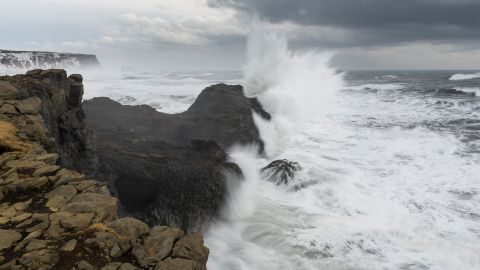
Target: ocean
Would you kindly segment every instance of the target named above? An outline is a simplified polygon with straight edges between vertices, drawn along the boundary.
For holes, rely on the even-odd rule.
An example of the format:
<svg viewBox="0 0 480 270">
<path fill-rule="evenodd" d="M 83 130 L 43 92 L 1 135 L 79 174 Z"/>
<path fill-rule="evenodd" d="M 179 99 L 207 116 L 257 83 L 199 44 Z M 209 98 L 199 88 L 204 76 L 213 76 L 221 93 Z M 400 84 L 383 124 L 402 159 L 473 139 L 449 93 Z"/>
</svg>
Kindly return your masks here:
<svg viewBox="0 0 480 270">
<path fill-rule="evenodd" d="M 232 157 L 246 173 L 246 181 L 240 189 L 231 191 L 231 202 L 225 211 L 225 218 L 206 232 L 206 245 L 211 249 L 208 269 L 369 269 L 480 269 L 480 77 L 469 71 L 343 71 L 344 86 L 331 97 L 322 112 L 295 126 L 294 131 L 269 158 L 253 156 L 250 149 L 230 149 Z M 85 98 L 108 96 L 124 104 L 148 104 L 163 112 L 173 113 L 185 111 L 204 87 L 217 83 L 239 84 L 245 80 L 243 72 L 173 72 L 169 73 L 89 74 L 85 76 Z M 290 184 L 278 186 L 260 177 L 257 171 L 272 160 L 282 158 L 297 161 L 303 168 Z"/>
<path fill-rule="evenodd" d="M 209 227 L 205 233 L 206 244 L 210 249 L 208 270 L 311 270 L 315 269 L 356 270 L 479 270 L 480 263 L 480 72 L 469 71 L 338 71 L 330 67 L 331 54 L 313 51 L 291 52 L 284 38 L 258 27 L 249 35 L 246 60 L 243 71 L 203 72 L 84 72 L 85 99 L 106 96 L 126 105 L 147 104 L 161 112 L 174 113 L 185 111 L 205 87 L 215 83 L 242 84 L 248 96 L 255 96 L 272 116 L 270 123 L 253 114 L 265 146 L 266 156 L 258 156 L 255 146 L 240 145 L 227 150 L 232 160 L 242 168 L 245 180 L 228 190 L 228 200 L 217 222 Z M 260 169 L 278 158 L 298 162 L 302 168 L 287 185 L 277 185 L 261 177 Z"/>
</svg>

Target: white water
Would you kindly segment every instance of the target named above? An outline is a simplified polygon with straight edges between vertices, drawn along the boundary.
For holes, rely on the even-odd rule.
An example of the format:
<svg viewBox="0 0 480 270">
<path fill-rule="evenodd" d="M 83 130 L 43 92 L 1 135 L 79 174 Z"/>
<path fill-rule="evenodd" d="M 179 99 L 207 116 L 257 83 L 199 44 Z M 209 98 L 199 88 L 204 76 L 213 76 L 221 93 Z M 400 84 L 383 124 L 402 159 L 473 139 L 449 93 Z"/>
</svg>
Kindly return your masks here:
<svg viewBox="0 0 480 270">
<path fill-rule="evenodd" d="M 450 77 L 450 80 L 468 80 L 473 79 L 480 78 L 480 73 L 475 73 L 471 74 L 456 74 Z"/>
<path fill-rule="evenodd" d="M 477 155 L 464 155 L 458 154 L 464 147 L 458 138 L 450 134 L 441 134 L 422 128 L 404 129 L 397 127 L 378 129 L 359 127 L 363 119 L 377 123 L 390 122 L 398 117 L 402 121 L 416 121 L 420 118 L 439 120 L 441 115 L 427 111 L 429 107 L 401 96 L 383 103 L 368 97 L 352 96 L 351 92 L 337 92 L 342 85 L 341 77 L 327 66 L 329 56 L 312 52 L 301 54 L 289 52 L 284 39 L 258 28 L 250 38 L 245 80 L 247 94 L 257 96 L 273 117 L 272 123 L 267 123 L 256 116 L 257 124 L 267 145 L 268 160 L 255 159 L 255 154 L 233 151 L 234 159 L 247 174 L 242 188 L 235 187 L 223 221 L 213 226 L 206 235 L 206 242 L 212 253 L 208 265 L 209 270 L 333 269 L 480 269 L 480 206 L 479 189 L 480 161 Z M 304 184 L 305 188 L 295 191 L 291 187 L 277 186 L 259 178 L 258 170 L 272 159 L 285 158 L 300 162 L 304 168 L 291 185 Z M 377 90 L 399 90 L 402 85 L 367 85 Z M 469 115 L 474 119 L 479 119 L 477 113 Z M 361 90 L 365 85 L 350 88 Z"/>
<path fill-rule="evenodd" d="M 258 170 L 271 160 L 255 158 L 252 149 L 232 149 L 232 157 L 242 168 L 247 177 L 241 186 L 232 186 L 231 200 L 225 210 L 224 221 L 214 225 L 206 236 L 206 245 L 211 249 L 208 270 L 346 269 L 379 270 L 389 269 L 480 270 L 480 152 L 470 152 L 457 134 L 457 126 L 450 132 L 428 128 L 405 128 L 425 122 L 442 124 L 457 119 L 480 120 L 479 103 L 454 97 L 437 98 L 399 91 L 404 83 L 384 84 L 368 82 L 348 83 L 347 90 L 335 91 L 337 78 L 324 64 L 329 58 L 313 53 L 294 54 L 285 50 L 285 42 L 271 36 L 270 45 L 261 42 L 259 46 L 269 53 L 270 46 L 282 56 L 275 61 L 277 54 L 268 55 L 272 62 L 294 67 L 288 68 L 289 76 L 284 70 L 266 65 L 255 74 L 245 75 L 262 78 L 262 72 L 268 72 L 269 83 L 258 94 L 279 92 L 286 95 L 284 105 L 274 112 L 276 129 L 263 128 L 262 134 L 275 143 L 282 130 L 286 132 L 279 145 L 273 143 L 270 159 L 285 158 L 299 162 L 304 168 L 290 186 L 277 186 L 258 177 Z M 149 104 L 164 112 L 181 112 L 189 106 L 204 87 L 217 82 L 240 83 L 243 74 L 225 72 L 195 73 L 85 74 L 85 97 L 108 96 L 125 104 Z M 301 104 L 321 102 L 323 89 L 333 89 L 325 94 L 328 102 L 309 114 L 310 108 Z M 296 70 L 312 67 L 302 63 L 315 63 L 313 69 L 321 72 L 317 79 L 310 71 Z M 465 104 L 451 107 L 435 104 L 438 100 Z M 305 188 L 295 191 L 291 186 L 304 183 Z M 305 55 L 313 55 L 317 60 L 308 61 Z M 365 90 L 366 85 L 379 92 Z M 304 74 L 308 79 L 295 80 Z M 283 116 L 285 122 L 276 122 Z"/>
</svg>

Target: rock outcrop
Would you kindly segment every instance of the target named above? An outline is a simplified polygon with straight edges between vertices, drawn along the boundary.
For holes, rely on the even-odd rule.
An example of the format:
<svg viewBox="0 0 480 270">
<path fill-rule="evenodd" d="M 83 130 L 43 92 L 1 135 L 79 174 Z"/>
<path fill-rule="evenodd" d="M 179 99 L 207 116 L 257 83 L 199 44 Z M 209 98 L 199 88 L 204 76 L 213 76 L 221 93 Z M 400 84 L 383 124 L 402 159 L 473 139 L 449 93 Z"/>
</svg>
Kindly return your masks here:
<svg viewBox="0 0 480 270">
<path fill-rule="evenodd" d="M 105 269 L 145 269 L 168 270 L 180 269 L 205 270 L 209 251 L 203 244 L 202 236 L 198 233 L 186 234 L 178 228 L 161 226 L 151 227 L 139 220 L 127 217 L 119 219 L 117 215 L 117 199 L 111 196 L 105 184 L 90 179 L 84 175 L 72 170 L 79 163 L 83 169 L 89 168 L 88 156 L 92 153 L 87 146 L 90 134 L 83 121 L 84 117 L 80 104 L 82 94 L 81 77 L 75 74 L 67 78 L 64 70 L 32 71 L 25 75 L 0 78 L 0 269 Z"/>
<path fill-rule="evenodd" d="M 66 53 L 51 52 L 35 51 L 22 51 L 0 50 L 0 67 L 15 69 L 26 69 L 41 68 L 45 69 L 50 68 L 100 68 L 100 63 L 95 55 Z"/>
<path fill-rule="evenodd" d="M 0 113 L 13 116 L 9 118 L 19 130 L 22 138 L 35 142 L 47 151 L 59 154 L 59 164 L 70 169 L 75 169 L 86 173 L 95 171 L 95 163 L 93 135 L 90 129 L 86 125 L 84 112 L 81 107 L 81 102 L 83 94 L 82 75 L 71 75 L 69 78 L 64 70 L 33 70 L 24 75 L 8 76 L 0 77 L 0 98 L 4 100 L 0 108 Z"/>
<path fill-rule="evenodd" d="M 242 87 L 219 84 L 205 89 L 187 111 L 177 114 L 169 114 L 161 113 L 148 106 L 125 106 L 106 98 L 95 98 L 85 102 L 83 106 L 86 114 L 88 124 L 96 130 L 97 138 L 97 153 L 101 178 L 107 179 L 118 196 L 125 212 L 151 224 L 167 224 L 180 226 L 186 230 L 197 228 L 217 215 L 225 200 L 227 175 L 241 176 L 241 171 L 236 165 L 228 162 L 228 156 L 224 150 L 238 143 L 263 145 L 252 117 L 252 110 L 266 118 L 270 118 L 256 100 L 245 98 Z"/>
</svg>

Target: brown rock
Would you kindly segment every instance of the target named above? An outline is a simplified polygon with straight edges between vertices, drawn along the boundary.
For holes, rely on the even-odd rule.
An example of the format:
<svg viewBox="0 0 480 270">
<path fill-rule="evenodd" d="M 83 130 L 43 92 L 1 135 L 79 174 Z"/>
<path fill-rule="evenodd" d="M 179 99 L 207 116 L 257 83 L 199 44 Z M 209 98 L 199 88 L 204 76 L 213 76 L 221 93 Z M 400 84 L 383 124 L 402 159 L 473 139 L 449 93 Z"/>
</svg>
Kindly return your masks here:
<svg viewBox="0 0 480 270">
<path fill-rule="evenodd" d="M 105 194 L 87 193 L 83 193 L 75 196 L 62 210 L 67 211 L 73 213 L 95 213 L 95 216 L 92 222 L 95 223 L 99 223 L 111 221 L 117 218 L 117 208 L 116 199 L 110 196 Z"/>
<path fill-rule="evenodd" d="M 66 252 L 71 252 L 75 250 L 77 244 L 77 240 L 75 239 L 73 239 L 69 241 L 62 246 L 61 251 Z"/>
<path fill-rule="evenodd" d="M 46 204 L 46 207 L 59 209 L 65 206 L 67 203 L 71 201 L 73 197 L 77 194 L 77 190 L 74 186 L 70 185 L 62 185 L 45 195 L 45 196 L 48 200 Z"/>
<path fill-rule="evenodd" d="M 42 266 L 46 265 L 47 266 L 53 266 L 57 263 L 59 259 L 59 255 L 57 251 L 48 249 L 40 249 L 42 250 L 37 250 L 27 253 L 24 254 L 20 259 L 20 263 L 28 268 L 33 269 L 39 269 L 41 265 Z"/>
<path fill-rule="evenodd" d="M 128 218 L 121 218 L 113 221 L 107 224 L 107 225 L 115 230 L 121 235 L 126 237 L 130 239 L 137 239 L 149 233 L 149 226 L 139 220 L 132 218 L 126 217 Z"/>
<path fill-rule="evenodd" d="M 5 81 L 0 81 L 0 99 L 16 99 L 21 98 L 21 91 L 16 87 L 9 82 Z"/>
<path fill-rule="evenodd" d="M 41 107 L 41 100 L 37 97 L 31 97 L 17 102 L 15 106 L 20 113 L 25 114 L 36 114 L 40 111 Z"/>
<path fill-rule="evenodd" d="M 43 154 L 35 156 L 35 160 L 38 161 L 44 162 L 45 163 L 51 165 L 55 164 L 58 159 L 59 155 L 55 153 L 49 153 L 47 154 Z"/>
<path fill-rule="evenodd" d="M 85 261 L 79 261 L 81 262 L 77 263 L 76 268 L 78 270 L 95 270 L 95 269 L 92 265 Z"/>
<path fill-rule="evenodd" d="M 141 261 L 141 265 L 144 266 L 153 263 L 158 263 L 166 258 L 171 255 L 174 242 L 178 239 L 184 236 L 184 232 L 178 228 L 162 227 L 157 226 L 151 229 L 149 236 L 144 240 L 145 258 Z"/>
<path fill-rule="evenodd" d="M 47 246 L 47 242 L 46 240 L 32 239 L 26 247 L 26 251 L 29 252 L 31 251 L 45 248 Z"/>
<path fill-rule="evenodd" d="M 88 227 L 91 223 L 94 216 L 94 213 L 77 213 L 73 214 L 66 212 L 59 212 L 61 213 L 56 213 L 60 216 L 59 222 L 61 226 L 62 227 L 66 229 L 84 229 Z"/>
<path fill-rule="evenodd" d="M 13 230 L 4 230 L 0 229 L 0 251 L 11 248 L 13 244 L 22 238 L 22 235 L 19 233 Z"/>
<path fill-rule="evenodd" d="M 18 112 L 15 107 L 14 105 L 5 103 L 0 108 L 0 114 L 18 114 Z"/>
<path fill-rule="evenodd" d="M 118 268 L 123 264 L 120 262 L 113 262 L 115 263 L 110 263 L 107 265 L 101 268 L 101 270 L 118 270 Z"/>
<path fill-rule="evenodd" d="M 22 202 L 15 203 L 13 206 L 17 211 L 25 211 L 31 203 L 32 201 L 30 198 L 29 200 Z"/>
<path fill-rule="evenodd" d="M 141 268 L 136 267 L 133 265 L 129 263 L 125 263 L 121 265 L 119 269 L 120 270 L 138 270 Z"/>
<path fill-rule="evenodd" d="M 33 215 L 30 213 L 25 213 L 18 215 L 13 218 L 12 218 L 9 220 L 15 223 L 19 223 L 24 221 L 30 218 Z"/>
<path fill-rule="evenodd" d="M 117 245 L 119 244 L 114 244 L 110 252 L 110 256 L 114 258 L 117 258 L 123 255 L 124 253 L 122 249 Z"/>
<path fill-rule="evenodd" d="M 167 258 L 167 259 L 159 263 L 155 268 L 155 270 L 195 270 L 196 268 L 197 263 L 195 261 L 184 259 L 178 258 L 174 259 L 170 258 Z"/>
<path fill-rule="evenodd" d="M 185 236 L 176 242 L 173 248 L 172 255 L 173 258 L 181 258 L 185 259 L 192 260 L 198 263 L 197 270 L 206 269 L 205 265 L 208 259 L 209 249 L 204 246 L 202 234 L 198 233 L 193 233 Z"/>
<path fill-rule="evenodd" d="M 40 176 L 51 175 L 58 171 L 60 168 L 59 166 L 55 165 L 46 165 L 48 166 L 41 167 L 36 170 L 35 171 L 33 174 L 35 176 Z"/>
</svg>

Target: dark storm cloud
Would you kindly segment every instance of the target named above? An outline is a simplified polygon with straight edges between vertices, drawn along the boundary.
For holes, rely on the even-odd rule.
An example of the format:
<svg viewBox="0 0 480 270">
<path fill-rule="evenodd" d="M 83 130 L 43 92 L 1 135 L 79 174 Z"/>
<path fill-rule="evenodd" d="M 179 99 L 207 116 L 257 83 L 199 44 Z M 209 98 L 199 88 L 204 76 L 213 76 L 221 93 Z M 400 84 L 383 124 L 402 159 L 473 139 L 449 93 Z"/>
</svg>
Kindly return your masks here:
<svg viewBox="0 0 480 270">
<path fill-rule="evenodd" d="M 288 21 L 307 26 L 327 26 L 350 31 L 350 38 L 333 45 L 355 46 L 374 45 L 392 43 L 418 41 L 443 41 L 448 42 L 457 41 L 480 40 L 480 0 L 209 0 L 209 4 L 216 7 L 223 6 L 233 7 L 239 10 L 257 13 L 261 18 L 265 18 L 274 23 Z"/>
</svg>

